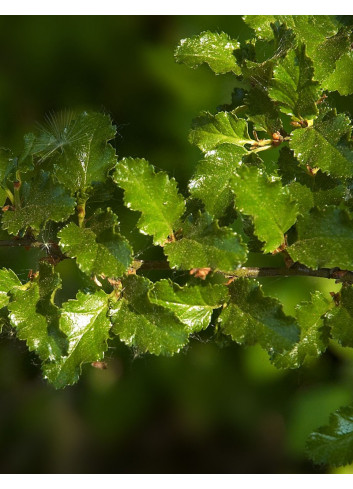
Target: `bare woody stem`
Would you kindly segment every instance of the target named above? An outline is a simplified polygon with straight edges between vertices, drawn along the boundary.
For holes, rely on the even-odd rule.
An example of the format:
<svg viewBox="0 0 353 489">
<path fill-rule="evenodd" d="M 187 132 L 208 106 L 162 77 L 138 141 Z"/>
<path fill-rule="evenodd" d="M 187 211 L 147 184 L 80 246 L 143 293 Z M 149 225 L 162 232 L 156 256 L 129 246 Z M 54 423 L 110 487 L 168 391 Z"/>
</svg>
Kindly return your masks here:
<svg viewBox="0 0 353 489">
<path fill-rule="evenodd" d="M 343 282 L 353 284 L 353 271 L 339 269 L 338 267 L 334 268 L 321 268 L 317 270 L 312 269 L 296 263 L 288 268 L 284 267 L 280 268 L 268 267 L 242 267 L 230 273 L 222 273 L 229 278 L 247 278 L 270 277 L 284 277 L 301 276 L 322 278 L 333 279 L 339 282 Z M 0 247 L 26 247 L 47 249 L 48 244 L 28 238 L 19 238 L 11 240 L 0 240 Z M 139 263 L 136 269 L 148 271 L 149 270 L 169 270 L 170 268 L 167 261 L 145 261 Z M 51 243 L 52 247 L 57 250 L 59 245 Z"/>
</svg>

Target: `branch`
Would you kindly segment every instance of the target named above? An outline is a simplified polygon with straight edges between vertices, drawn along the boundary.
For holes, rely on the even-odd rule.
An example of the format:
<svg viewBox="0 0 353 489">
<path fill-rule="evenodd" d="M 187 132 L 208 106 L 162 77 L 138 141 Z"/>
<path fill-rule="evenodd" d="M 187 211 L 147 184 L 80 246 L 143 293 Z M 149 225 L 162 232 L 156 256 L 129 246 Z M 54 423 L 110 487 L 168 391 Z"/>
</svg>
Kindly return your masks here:
<svg viewBox="0 0 353 489">
<path fill-rule="evenodd" d="M 281 277 L 302 276 L 317 277 L 321 278 L 334 279 L 338 282 L 343 282 L 353 284 L 353 271 L 343 270 L 339 268 L 323 268 L 316 270 L 311 269 L 300 264 L 296 263 L 289 268 L 253 267 L 242 267 L 230 273 L 223 273 L 226 277 L 233 278 Z M 66 255 L 62 255 L 58 246 L 56 243 L 43 243 L 27 237 L 23 238 L 15 238 L 12 240 L 0 240 L 0 247 L 20 247 L 18 246 L 40 248 L 50 250 L 56 254 L 60 255 L 60 259 L 64 259 Z M 168 261 L 136 261 L 136 269 L 145 270 L 166 270 L 170 269 Z"/>
<path fill-rule="evenodd" d="M 279 268 L 257 267 L 243 267 L 233 272 L 225 275 L 229 277 L 240 278 L 275 277 L 305 276 L 332 279 L 334 279 L 339 282 L 353 283 L 353 271 L 343 270 L 336 267 L 331 269 L 325 268 L 314 270 L 299 264 L 296 264 L 289 268 Z"/>
<path fill-rule="evenodd" d="M 337 267 L 335 268 L 323 268 L 316 270 L 314 270 L 299 264 L 294 264 L 291 268 L 251 267 L 242 267 L 230 273 L 224 273 L 224 275 L 228 277 L 241 278 L 275 277 L 305 276 L 322 278 L 333 279 L 339 282 L 353 283 L 353 271 L 342 270 Z M 161 262 L 145 261 L 140 267 L 141 270 L 164 270 L 169 268 L 167 261 Z"/>
<path fill-rule="evenodd" d="M 0 247 L 31 247 L 40 248 L 45 246 L 45 244 L 41 242 L 36 241 L 30 238 L 26 237 L 27 238 L 15 238 L 11 240 L 0 240 Z"/>
</svg>

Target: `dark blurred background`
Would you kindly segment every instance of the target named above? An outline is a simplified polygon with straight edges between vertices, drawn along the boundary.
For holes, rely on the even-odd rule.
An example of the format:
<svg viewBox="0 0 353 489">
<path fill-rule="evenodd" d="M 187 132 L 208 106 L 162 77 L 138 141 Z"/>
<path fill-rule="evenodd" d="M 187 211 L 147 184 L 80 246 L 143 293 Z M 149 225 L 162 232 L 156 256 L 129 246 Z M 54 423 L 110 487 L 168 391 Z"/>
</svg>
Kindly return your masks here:
<svg viewBox="0 0 353 489">
<path fill-rule="evenodd" d="M 272 367 L 263 351 L 258 346 L 246 349 L 230 344 L 219 345 L 204 338 L 195 338 L 187 350 L 172 358 L 135 357 L 131 350 L 117 343 L 112 344 L 108 354 L 109 368 L 103 372 L 87 366 L 79 384 L 57 392 L 42 379 L 38 359 L 26 351 L 26 346 L 7 333 L 0 336 L 0 472 L 5 473 L 291 473 L 331 472 L 330 467 L 314 467 L 304 456 L 305 441 L 310 431 L 327 422 L 329 413 L 353 400 L 353 354 L 333 344 L 321 359 L 298 371 L 282 372 Z M 200 156 L 199 151 L 188 144 L 187 136 L 191 121 L 201 110 L 215 111 L 218 105 L 230 102 L 233 81 L 231 76 L 214 76 L 207 67 L 191 70 L 174 62 L 173 52 L 179 40 L 207 29 L 227 32 L 234 38 L 244 39 L 249 31 L 239 16 L 218 17 L 213 16 L 9 17 L 0 17 L 0 145 L 17 151 L 21 148 L 23 134 L 53 110 L 95 108 L 109 112 L 119 129 L 115 144 L 119 156 L 141 156 L 175 176 L 184 190 Z M 282 299 L 286 313 L 292 313 L 298 301 L 309 299 L 312 287 L 327 294 L 338 289 L 332 282 L 314 279 L 269 279 L 262 280 L 266 294 Z M 24 281 L 37 260 L 36 251 L 0 250 L 0 266 L 12 267 Z M 61 276 L 75 289 L 80 278 L 75 264 L 59 264 Z M 352 472 L 350 467 L 340 471 Z"/>
</svg>

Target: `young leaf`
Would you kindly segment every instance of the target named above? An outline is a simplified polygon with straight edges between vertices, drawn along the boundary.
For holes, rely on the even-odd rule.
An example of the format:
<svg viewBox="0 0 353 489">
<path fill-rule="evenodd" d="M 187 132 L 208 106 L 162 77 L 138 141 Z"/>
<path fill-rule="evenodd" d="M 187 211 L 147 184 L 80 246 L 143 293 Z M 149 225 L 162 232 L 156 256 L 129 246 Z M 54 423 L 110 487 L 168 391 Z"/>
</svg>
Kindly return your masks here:
<svg viewBox="0 0 353 489">
<path fill-rule="evenodd" d="M 134 275 L 130 275 L 123 282 L 123 296 L 110 311 L 112 324 L 113 324 L 112 331 L 119 336 L 124 343 L 137 349 L 138 353 L 144 353 L 148 352 L 157 355 L 172 355 L 180 350 L 188 341 L 189 329 L 169 310 L 152 303 L 149 299 L 148 293 L 154 285 L 146 278 Z"/>
<path fill-rule="evenodd" d="M 328 206 L 321 210 L 314 208 L 304 217 L 299 217 L 297 225 L 298 237 L 297 241 L 287 249 L 292 259 L 314 269 L 325 267 L 330 268 L 338 267 L 342 269 L 350 269 L 353 265 L 353 255 L 352 251 L 353 241 L 353 232 L 352 219 L 347 211 L 332 206 Z"/>
<path fill-rule="evenodd" d="M 321 427 L 310 435 L 307 442 L 307 451 L 310 458 L 317 464 L 329 464 L 334 466 L 338 466 L 350 464 L 353 460 L 353 405 L 340 408 L 330 416 L 329 425 Z"/>
<path fill-rule="evenodd" d="M 61 357 L 59 361 L 44 365 L 44 372 L 49 381 L 57 388 L 61 388 L 76 383 L 80 375 L 82 364 L 102 360 L 107 349 L 107 343 L 111 326 L 108 316 L 108 295 L 100 290 L 92 294 L 85 294 L 79 290 L 76 300 L 70 300 L 62 305 L 60 323 L 60 329 L 66 335 L 68 343 L 68 348 L 65 356 Z"/>
<path fill-rule="evenodd" d="M 58 233 L 60 247 L 64 253 L 72 258 L 76 258 L 76 262 L 81 270 L 88 275 L 92 275 L 111 277 L 119 277 L 123 275 L 132 262 L 132 250 L 127 240 L 114 231 L 118 223 L 116 218 L 108 208 L 107 213 L 99 212 L 97 217 L 101 217 L 102 221 L 92 228 L 97 230 L 97 234 L 90 228 L 81 228 L 71 222 Z M 108 228 L 103 227 L 105 214 L 109 214 L 114 217 L 113 222 L 107 221 Z"/>
<path fill-rule="evenodd" d="M 54 183 L 49 174 L 41 171 L 28 182 L 23 182 L 20 191 L 21 204 L 13 209 L 3 213 L 2 222 L 2 227 L 12 234 L 16 235 L 22 230 L 29 228 L 38 233 L 44 224 L 50 220 L 56 222 L 65 221 L 75 210 L 75 201 L 69 194 L 65 188 L 60 185 Z"/>
<path fill-rule="evenodd" d="M 192 179 L 189 184 L 189 189 L 192 196 L 198 198 L 204 203 L 206 211 L 212 216 L 219 219 L 225 212 L 233 200 L 233 194 L 229 184 L 231 176 L 236 169 L 242 164 L 242 156 L 247 153 L 245 149 L 231 144 L 223 144 L 216 149 L 205 154 L 205 159 L 200 162 Z"/>
<path fill-rule="evenodd" d="M 59 275 L 55 273 L 52 266 L 42 261 L 39 270 L 39 275 L 25 285 L 20 285 L 12 289 L 11 296 L 11 301 L 8 305 L 10 321 L 12 325 L 16 330 L 18 338 L 25 341 L 30 351 L 34 351 L 40 358 L 43 362 L 48 360 L 57 362 L 62 354 L 62 350 L 64 343 L 63 339 L 58 330 L 59 311 L 53 300 L 55 293 L 61 286 L 61 281 Z"/>
<path fill-rule="evenodd" d="M 55 119 L 49 128 L 42 132 L 37 142 L 36 151 L 41 157 L 39 164 L 49 159 L 57 180 L 74 193 L 78 191 L 83 193 L 95 182 L 102 182 L 106 180 L 108 171 L 116 164 L 115 150 L 107 141 L 113 139 L 116 133 L 116 129 L 113 125 L 109 116 L 99 113 L 90 113 L 84 112 L 74 119 L 64 122 L 63 126 L 58 128 Z"/>
<path fill-rule="evenodd" d="M 292 348 L 299 338 L 299 329 L 294 318 L 285 315 L 283 311 L 282 306 L 278 300 L 264 296 L 260 285 L 254 280 L 240 278 L 232 282 L 229 287 L 229 301 L 226 307 L 222 311 L 219 317 L 219 321 L 221 329 L 224 333 L 231 336 L 233 340 L 240 344 L 251 345 L 258 343 L 272 355 L 275 353 L 282 353 Z"/>
<path fill-rule="evenodd" d="M 315 292 L 311 297 L 310 301 L 300 303 L 296 309 L 296 315 L 297 321 L 300 327 L 300 341 L 294 345 L 291 350 L 279 355 L 275 355 L 274 362 L 278 368 L 297 368 L 301 366 L 307 358 L 313 359 L 321 355 L 327 348 L 329 341 L 329 329 L 325 322 L 325 314 L 334 306 L 334 302 L 326 299 L 324 295 L 319 292 Z"/>
<path fill-rule="evenodd" d="M 187 286 L 182 287 L 168 280 L 160 280 L 154 284 L 153 288 L 149 292 L 149 300 L 153 303 L 168 309 L 173 312 L 182 323 L 186 325 L 189 333 L 197 332 L 203 329 L 206 329 L 210 322 L 212 313 L 214 309 L 218 308 L 227 300 L 228 292 L 226 287 L 222 285 L 214 285 L 210 284 L 193 286 Z"/>
<path fill-rule="evenodd" d="M 190 215 L 183 225 L 182 234 L 182 238 L 168 244 L 164 247 L 164 251 L 172 268 L 178 268 L 186 270 L 194 268 L 210 268 L 215 271 L 231 272 L 246 261 L 247 251 L 239 236 L 229 228 L 225 227 L 219 227 L 217 222 L 212 220 L 208 214 L 201 214 L 195 221 Z"/>
<path fill-rule="evenodd" d="M 217 74 L 232 72 L 236 74 L 240 74 L 240 68 L 237 66 L 234 51 L 240 47 L 239 42 L 230 39 L 228 35 L 224 33 L 214 33 L 207 31 L 191 38 L 181 40 L 175 52 L 176 62 L 183 63 L 192 68 L 196 68 L 203 63 L 207 63 L 213 71 Z"/>
<path fill-rule="evenodd" d="M 140 211 L 142 215 L 137 225 L 142 232 L 153 236 L 153 240 L 156 245 L 164 245 L 169 236 L 173 236 L 174 226 L 182 215 L 185 209 L 184 199 L 178 192 L 176 183 L 174 179 L 169 179 L 168 175 L 164 172 L 155 173 L 153 167 L 144 159 L 123 158 L 117 165 L 113 177 L 115 182 L 125 190 L 124 199 L 125 205 L 129 208 L 136 211 Z"/>
<path fill-rule="evenodd" d="M 274 69 L 273 78 L 269 92 L 270 97 L 277 102 L 280 110 L 286 114 L 302 119 L 313 119 L 316 115 L 318 111 L 315 102 L 320 98 L 319 86 L 318 82 L 313 82 L 313 66 L 311 60 L 305 55 L 305 45 L 295 50 L 291 50 L 278 64 Z"/>
<path fill-rule="evenodd" d="M 292 199 L 288 188 L 282 186 L 279 180 L 272 178 L 271 180 L 264 174 L 262 170 L 254 167 L 243 167 L 238 170 L 238 174 L 234 176 L 231 182 L 231 186 L 236 196 L 236 205 L 239 210 L 246 215 L 250 215 L 253 219 L 256 235 L 260 240 L 266 242 L 263 249 L 265 253 L 271 252 L 278 248 L 284 241 L 284 234 L 295 222 L 299 211 L 297 205 Z"/>
<path fill-rule="evenodd" d="M 12 270 L 4 268 L 0 270 L 0 309 L 8 305 L 10 298 L 8 294 L 15 287 L 21 286 L 21 283 L 16 274 Z"/>
<path fill-rule="evenodd" d="M 248 127 L 247 122 L 243 119 L 239 119 L 234 112 L 220 112 L 214 115 L 204 111 L 198 118 L 194 119 L 192 128 L 189 139 L 191 143 L 199 147 L 204 152 L 211 151 L 223 144 L 228 143 L 243 148 L 245 144 L 250 144 L 253 142 L 248 135 Z"/>
<path fill-rule="evenodd" d="M 350 118 L 343 114 L 337 115 L 332 111 L 319 120 L 315 120 L 313 126 L 293 131 L 290 142 L 290 146 L 294 151 L 295 156 L 303 165 L 307 165 L 312 168 L 319 168 L 324 172 L 338 177 L 347 178 L 353 176 L 353 153 L 351 144 L 347 142 L 349 136 L 351 132 Z"/>
</svg>

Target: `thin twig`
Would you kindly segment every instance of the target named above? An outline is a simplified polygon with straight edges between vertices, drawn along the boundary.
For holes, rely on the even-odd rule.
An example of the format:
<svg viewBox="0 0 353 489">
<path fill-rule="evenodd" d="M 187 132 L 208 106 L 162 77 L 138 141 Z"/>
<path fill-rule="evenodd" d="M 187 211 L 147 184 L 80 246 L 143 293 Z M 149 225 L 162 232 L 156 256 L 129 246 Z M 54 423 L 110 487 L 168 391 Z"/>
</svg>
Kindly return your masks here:
<svg viewBox="0 0 353 489">
<path fill-rule="evenodd" d="M 226 277 L 233 278 L 281 277 L 304 276 L 333 279 L 339 282 L 343 282 L 353 284 L 353 271 L 343 270 L 337 267 L 333 268 L 322 268 L 315 270 L 296 263 L 288 268 L 284 267 L 280 268 L 266 267 L 242 267 L 229 273 L 223 273 Z M 25 237 L 27 238 L 15 238 L 12 240 L 0 240 L 0 247 L 22 247 L 40 248 L 44 249 L 49 245 L 44 243 Z M 143 270 L 166 270 L 170 269 L 168 261 L 143 261 L 138 269 Z M 50 243 L 51 247 L 59 251 L 57 243 Z M 61 259 L 66 258 L 63 254 Z"/>
</svg>

